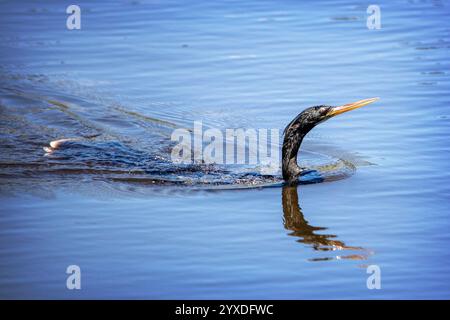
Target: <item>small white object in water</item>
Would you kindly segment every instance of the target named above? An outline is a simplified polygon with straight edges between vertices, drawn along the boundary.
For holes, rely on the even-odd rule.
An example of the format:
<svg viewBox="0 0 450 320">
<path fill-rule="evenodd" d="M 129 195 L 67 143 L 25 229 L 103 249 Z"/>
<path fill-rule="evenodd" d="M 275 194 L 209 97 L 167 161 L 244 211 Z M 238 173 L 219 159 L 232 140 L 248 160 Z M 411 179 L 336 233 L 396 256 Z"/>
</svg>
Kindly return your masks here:
<svg viewBox="0 0 450 320">
<path fill-rule="evenodd" d="M 67 139 L 62 139 L 54 140 L 49 143 L 50 147 L 47 146 L 43 147 L 43 150 L 48 154 L 52 153 L 53 152 L 57 149 L 61 147 L 65 142 L 74 141 L 80 140 L 76 138 L 65 138 Z"/>
<path fill-rule="evenodd" d="M 66 139 L 61 139 L 52 141 L 49 143 L 51 148 L 56 149 L 57 149 L 64 143 L 70 141 L 75 141 L 79 139 L 72 138 L 68 138 Z"/>
</svg>

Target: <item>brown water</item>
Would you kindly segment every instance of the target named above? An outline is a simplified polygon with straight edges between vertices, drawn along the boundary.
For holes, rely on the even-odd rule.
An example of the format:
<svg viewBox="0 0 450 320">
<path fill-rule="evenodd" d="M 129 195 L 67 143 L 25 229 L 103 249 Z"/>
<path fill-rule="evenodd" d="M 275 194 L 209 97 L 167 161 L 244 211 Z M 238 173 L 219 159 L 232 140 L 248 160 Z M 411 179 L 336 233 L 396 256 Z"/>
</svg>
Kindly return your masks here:
<svg viewBox="0 0 450 320">
<path fill-rule="evenodd" d="M 287 1 L 215 2 L 82 2 L 82 30 L 67 31 L 65 6 L 51 1 L 40 5 L 30 2 L 1 2 L 0 39 L 0 297 L 10 298 L 449 298 L 449 189 L 449 51 L 450 47 L 449 2 L 381 2 L 382 30 L 366 29 L 366 7 L 348 1 L 300 3 Z M 322 123 L 308 135 L 299 157 L 301 164 L 316 171 L 297 188 L 282 187 L 279 173 L 266 175 L 264 165 L 174 165 L 170 160 L 171 134 L 175 128 L 189 128 L 200 119 L 207 128 L 282 128 L 306 106 L 322 104 L 336 105 L 374 96 L 382 98 L 378 103 Z M 66 290 L 66 269 L 69 264 L 78 264 L 82 271 L 82 291 Z M 382 271 L 382 290 L 367 290 L 367 265 L 379 265 Z M 53 139 L 75 138 L 57 150 L 44 150 Z"/>
</svg>

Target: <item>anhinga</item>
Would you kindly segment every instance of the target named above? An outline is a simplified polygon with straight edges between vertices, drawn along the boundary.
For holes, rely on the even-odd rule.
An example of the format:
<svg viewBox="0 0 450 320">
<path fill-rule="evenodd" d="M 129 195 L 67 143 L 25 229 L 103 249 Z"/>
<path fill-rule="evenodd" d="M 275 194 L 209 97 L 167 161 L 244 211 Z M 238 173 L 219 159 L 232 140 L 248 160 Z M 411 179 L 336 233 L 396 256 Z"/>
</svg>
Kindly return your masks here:
<svg viewBox="0 0 450 320">
<path fill-rule="evenodd" d="M 305 170 L 297 165 L 297 154 L 303 139 L 309 131 L 313 129 L 316 125 L 337 115 L 348 111 L 353 110 L 376 101 L 380 98 L 370 98 L 347 104 L 340 106 L 326 106 L 324 105 L 311 107 L 304 110 L 288 124 L 284 131 L 284 137 L 282 151 L 282 172 L 284 180 L 286 181 L 288 185 L 297 184 L 298 178 Z"/>
</svg>

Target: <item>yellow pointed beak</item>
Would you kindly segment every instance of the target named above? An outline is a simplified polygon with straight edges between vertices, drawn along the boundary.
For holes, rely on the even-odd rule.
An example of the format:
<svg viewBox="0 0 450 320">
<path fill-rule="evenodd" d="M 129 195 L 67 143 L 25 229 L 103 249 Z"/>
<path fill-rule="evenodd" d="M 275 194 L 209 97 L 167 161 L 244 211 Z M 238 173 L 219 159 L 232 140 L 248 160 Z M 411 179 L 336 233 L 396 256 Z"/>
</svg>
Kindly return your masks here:
<svg viewBox="0 0 450 320">
<path fill-rule="evenodd" d="M 356 109 L 374 102 L 380 99 L 377 97 L 375 98 L 365 99 L 357 101 L 357 102 L 346 104 L 341 106 L 333 107 L 328 113 L 329 116 L 335 116 L 342 113 Z"/>
</svg>

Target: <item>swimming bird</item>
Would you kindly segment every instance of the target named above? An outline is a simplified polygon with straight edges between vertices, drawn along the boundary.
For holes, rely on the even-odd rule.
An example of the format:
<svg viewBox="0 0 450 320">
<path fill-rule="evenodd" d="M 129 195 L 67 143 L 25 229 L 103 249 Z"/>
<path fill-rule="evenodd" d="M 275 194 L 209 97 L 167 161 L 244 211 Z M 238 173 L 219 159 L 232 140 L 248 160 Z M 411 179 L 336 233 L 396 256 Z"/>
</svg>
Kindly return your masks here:
<svg viewBox="0 0 450 320">
<path fill-rule="evenodd" d="M 223 180 L 223 184 L 229 185 L 234 183 L 240 185 L 246 184 L 252 187 L 258 186 L 291 185 L 320 182 L 324 181 L 323 174 L 314 175 L 316 170 L 301 168 L 297 163 L 298 152 L 301 144 L 307 133 L 313 129 L 316 125 L 337 115 L 366 105 L 375 102 L 379 98 L 371 98 L 340 106 L 329 106 L 323 105 L 311 107 L 304 110 L 288 124 L 284 131 L 284 138 L 282 148 L 282 176 L 264 175 L 258 173 L 240 172 L 235 173 L 212 166 L 197 165 L 187 166 L 174 166 L 171 161 L 167 161 L 159 155 L 151 155 L 147 157 L 145 152 L 135 150 L 119 143 L 90 144 L 85 141 L 95 138 L 101 134 L 78 137 L 59 139 L 50 142 L 49 146 L 44 146 L 45 156 L 51 156 L 57 150 L 67 146 L 77 147 L 74 153 L 70 153 L 65 157 L 70 157 L 78 165 L 89 159 L 88 169 L 103 168 L 98 171 L 103 174 L 105 167 L 116 172 L 121 170 L 122 166 L 126 166 L 126 173 L 130 174 L 130 168 L 136 167 L 136 173 L 132 178 L 136 181 L 136 174 L 142 174 L 141 181 L 149 181 L 153 184 L 164 183 L 172 183 L 177 184 L 181 183 L 192 184 L 198 176 L 201 183 L 211 183 L 206 179 L 211 178 L 214 185 Z M 110 149 L 111 145 L 115 147 L 114 151 Z M 204 172 L 205 178 L 199 174 Z M 307 179 L 299 180 L 300 176 Z M 313 175 L 308 176 L 309 172 Z"/>
<path fill-rule="evenodd" d="M 284 136 L 282 150 L 282 172 L 283 178 L 288 185 L 292 185 L 298 183 L 298 177 L 307 171 L 305 168 L 301 168 L 297 163 L 297 158 L 299 149 L 302 142 L 307 133 L 313 129 L 317 125 L 339 114 L 365 106 L 378 100 L 380 98 L 370 98 L 339 106 L 329 106 L 323 105 L 310 107 L 304 110 L 291 121 L 284 130 Z"/>
</svg>

